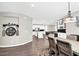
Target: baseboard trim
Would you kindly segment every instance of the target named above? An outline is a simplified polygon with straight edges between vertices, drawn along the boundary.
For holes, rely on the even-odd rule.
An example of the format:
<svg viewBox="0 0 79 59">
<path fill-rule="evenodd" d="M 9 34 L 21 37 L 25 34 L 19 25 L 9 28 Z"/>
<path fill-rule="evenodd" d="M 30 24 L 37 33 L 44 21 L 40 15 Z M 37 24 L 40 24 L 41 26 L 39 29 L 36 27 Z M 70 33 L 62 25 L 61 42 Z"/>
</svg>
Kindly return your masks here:
<svg viewBox="0 0 79 59">
<path fill-rule="evenodd" d="M 6 46 L 0 46 L 0 48 L 5 48 L 8 47 L 6 48 L 10 47 L 14 47 L 19 46 L 32 42 L 32 40 L 29 41 L 21 44 L 14 45 Z"/>
</svg>

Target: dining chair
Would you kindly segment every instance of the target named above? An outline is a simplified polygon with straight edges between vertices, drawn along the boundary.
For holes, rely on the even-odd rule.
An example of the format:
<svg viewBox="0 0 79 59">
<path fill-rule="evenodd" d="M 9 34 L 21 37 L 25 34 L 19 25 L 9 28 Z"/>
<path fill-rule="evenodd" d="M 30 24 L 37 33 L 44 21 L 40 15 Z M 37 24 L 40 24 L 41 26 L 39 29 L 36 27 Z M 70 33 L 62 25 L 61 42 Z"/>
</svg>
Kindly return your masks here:
<svg viewBox="0 0 79 59">
<path fill-rule="evenodd" d="M 59 56 L 73 56 L 73 52 L 71 46 L 71 44 L 67 42 L 61 40 L 57 40 L 58 52 Z"/>
<path fill-rule="evenodd" d="M 57 52 L 58 54 L 56 43 L 54 38 L 48 37 L 49 45 L 49 49 L 50 49 L 49 53 L 50 57 L 52 55 L 57 56 Z"/>
</svg>

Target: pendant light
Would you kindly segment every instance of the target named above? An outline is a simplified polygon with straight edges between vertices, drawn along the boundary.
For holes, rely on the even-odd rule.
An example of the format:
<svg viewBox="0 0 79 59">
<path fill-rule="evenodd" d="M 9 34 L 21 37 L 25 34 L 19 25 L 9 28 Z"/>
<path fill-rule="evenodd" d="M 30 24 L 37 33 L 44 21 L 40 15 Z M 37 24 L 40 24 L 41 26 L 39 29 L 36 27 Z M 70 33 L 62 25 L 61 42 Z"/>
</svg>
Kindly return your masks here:
<svg viewBox="0 0 79 59">
<path fill-rule="evenodd" d="M 68 17 L 71 18 L 71 13 L 70 6 L 70 2 L 68 2 Z"/>
<path fill-rule="evenodd" d="M 70 2 L 68 2 L 68 13 L 67 17 L 64 18 L 64 23 L 72 22 L 72 19 L 70 7 Z"/>
</svg>

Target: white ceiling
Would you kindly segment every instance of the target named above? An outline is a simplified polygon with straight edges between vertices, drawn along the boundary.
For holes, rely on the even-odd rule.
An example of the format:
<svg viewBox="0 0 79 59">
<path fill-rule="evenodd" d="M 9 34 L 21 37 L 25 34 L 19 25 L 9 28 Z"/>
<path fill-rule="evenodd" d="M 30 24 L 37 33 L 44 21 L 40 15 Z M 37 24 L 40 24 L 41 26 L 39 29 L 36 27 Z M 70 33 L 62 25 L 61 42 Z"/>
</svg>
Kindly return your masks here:
<svg viewBox="0 0 79 59">
<path fill-rule="evenodd" d="M 66 15 L 67 15 L 67 10 L 68 12 L 67 8 L 68 10 L 67 6 L 68 8 L 67 2 L 13 2 L 15 3 L 11 2 L 7 2 L 3 3 L 5 2 L 0 2 L 0 12 L 13 12 L 20 13 L 24 14 L 33 18 L 33 24 L 55 24 L 56 20 L 60 19 L 61 18 Z M 79 2 L 72 2 L 71 5 L 71 11 L 74 12 L 78 11 L 79 9 Z"/>
</svg>

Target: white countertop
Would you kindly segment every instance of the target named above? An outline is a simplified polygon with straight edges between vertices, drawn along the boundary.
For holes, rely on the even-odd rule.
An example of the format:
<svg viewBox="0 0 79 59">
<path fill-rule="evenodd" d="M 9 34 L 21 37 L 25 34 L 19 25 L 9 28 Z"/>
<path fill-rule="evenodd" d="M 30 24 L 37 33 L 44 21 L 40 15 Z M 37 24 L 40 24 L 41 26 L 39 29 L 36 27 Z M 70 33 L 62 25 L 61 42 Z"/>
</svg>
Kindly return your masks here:
<svg viewBox="0 0 79 59">
<path fill-rule="evenodd" d="M 77 53 L 78 56 L 79 54 L 79 41 L 75 41 L 67 39 L 65 39 L 57 37 L 58 38 L 54 38 L 56 39 L 68 42 L 70 43 L 73 51 Z"/>
</svg>

